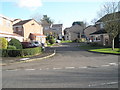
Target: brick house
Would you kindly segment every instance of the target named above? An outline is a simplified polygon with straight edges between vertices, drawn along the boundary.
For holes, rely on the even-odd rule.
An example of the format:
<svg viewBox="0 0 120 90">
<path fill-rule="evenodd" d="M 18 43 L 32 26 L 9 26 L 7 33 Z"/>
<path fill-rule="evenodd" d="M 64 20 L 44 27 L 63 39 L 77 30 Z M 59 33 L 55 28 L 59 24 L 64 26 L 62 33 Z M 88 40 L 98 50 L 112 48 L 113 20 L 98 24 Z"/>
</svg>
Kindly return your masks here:
<svg viewBox="0 0 120 90">
<path fill-rule="evenodd" d="M 5 38 L 9 41 L 12 39 L 10 38 L 14 38 L 20 40 L 18 41 L 23 41 L 23 37 L 15 33 L 13 33 L 13 25 L 12 27 L 13 23 L 13 20 L 5 16 L 1 15 L 0 16 L 0 37 L 4 37 Z"/>
<path fill-rule="evenodd" d="M 89 35 L 92 33 L 98 30 L 97 29 L 94 25 L 93 25 L 91 25 L 89 26 L 84 29 L 84 33 L 86 37 L 87 42 L 88 41 L 92 41 L 94 39 Z"/>
<path fill-rule="evenodd" d="M 90 36 L 94 38 L 94 43 L 96 39 L 99 38 L 99 42 L 98 43 L 102 45 L 111 46 L 111 39 L 109 35 L 105 30 L 104 27 L 104 23 L 101 21 L 106 20 L 106 18 L 110 20 L 105 22 L 109 22 L 113 21 L 113 19 L 111 19 L 111 16 L 113 13 L 109 14 L 108 14 L 104 16 L 97 21 L 95 27 L 96 25 L 97 31 L 90 34 Z M 115 39 L 115 47 L 119 47 L 120 39 L 119 38 L 120 36 L 120 32 Z M 120 12 L 116 12 L 115 15 L 116 13 L 117 19 L 116 20 L 119 21 L 120 21 Z M 115 20 L 114 20 L 114 21 L 115 21 Z"/>
<path fill-rule="evenodd" d="M 82 38 L 82 37 L 84 34 L 83 29 L 84 27 L 80 25 L 75 24 L 75 25 L 70 26 L 72 27 L 66 28 L 64 30 L 64 34 L 65 40 L 74 40 Z"/>
<path fill-rule="evenodd" d="M 54 36 L 58 39 L 62 39 L 63 35 L 64 35 L 63 28 L 63 24 L 50 24 L 45 21 L 42 21 L 43 31 L 44 35 L 47 35 L 45 36 L 52 34 Z"/>
<path fill-rule="evenodd" d="M 63 28 L 63 24 L 53 24 L 51 28 L 53 34 L 57 35 L 59 40 L 62 40 L 63 34 L 64 36 Z"/>
<path fill-rule="evenodd" d="M 42 25 L 41 25 L 36 21 L 32 19 L 28 19 L 30 20 L 22 20 L 14 24 L 13 27 L 14 33 L 18 34 L 24 37 L 23 40 L 24 41 L 29 41 L 33 40 L 42 42 L 43 43 L 47 42 L 46 41 L 46 37 L 47 36 L 43 35 L 43 29 Z"/>
</svg>

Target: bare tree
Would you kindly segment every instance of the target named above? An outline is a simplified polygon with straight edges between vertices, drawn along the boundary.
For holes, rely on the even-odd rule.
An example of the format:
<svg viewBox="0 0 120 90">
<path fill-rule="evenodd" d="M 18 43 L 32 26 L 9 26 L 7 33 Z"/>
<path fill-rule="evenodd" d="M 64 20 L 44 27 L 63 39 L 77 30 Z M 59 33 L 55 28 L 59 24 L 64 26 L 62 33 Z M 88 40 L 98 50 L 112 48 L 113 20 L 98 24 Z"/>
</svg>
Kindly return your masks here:
<svg viewBox="0 0 120 90">
<path fill-rule="evenodd" d="M 94 24 L 97 22 L 97 19 L 95 18 L 91 20 L 91 23 Z"/>
<path fill-rule="evenodd" d="M 104 27 L 109 36 L 110 36 L 111 40 L 112 44 L 111 42 L 112 46 L 112 50 L 114 50 L 114 40 L 115 38 L 118 34 L 120 27 L 120 12 L 118 12 L 118 2 L 108 2 L 103 5 L 103 9 L 101 11 L 101 15 L 105 15 L 102 19 L 101 17 L 101 22 L 105 23 L 104 24 Z"/>
</svg>

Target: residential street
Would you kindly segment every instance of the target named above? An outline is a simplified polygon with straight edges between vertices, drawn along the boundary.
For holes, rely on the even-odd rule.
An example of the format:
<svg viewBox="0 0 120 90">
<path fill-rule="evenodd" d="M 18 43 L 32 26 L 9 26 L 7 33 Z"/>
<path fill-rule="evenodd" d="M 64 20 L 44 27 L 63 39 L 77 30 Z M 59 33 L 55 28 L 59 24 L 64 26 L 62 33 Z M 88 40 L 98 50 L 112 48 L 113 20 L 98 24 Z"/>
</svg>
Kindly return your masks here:
<svg viewBox="0 0 120 90">
<path fill-rule="evenodd" d="M 103 54 L 93 53 L 82 50 L 78 47 L 81 44 L 79 43 L 64 43 L 59 46 L 55 47 L 51 47 L 56 49 L 56 55 L 53 57 L 46 59 L 40 60 L 24 63 L 10 64 L 12 65 L 4 66 L 2 68 L 2 84 L 3 88 L 118 88 L 118 56 L 116 55 Z"/>
</svg>

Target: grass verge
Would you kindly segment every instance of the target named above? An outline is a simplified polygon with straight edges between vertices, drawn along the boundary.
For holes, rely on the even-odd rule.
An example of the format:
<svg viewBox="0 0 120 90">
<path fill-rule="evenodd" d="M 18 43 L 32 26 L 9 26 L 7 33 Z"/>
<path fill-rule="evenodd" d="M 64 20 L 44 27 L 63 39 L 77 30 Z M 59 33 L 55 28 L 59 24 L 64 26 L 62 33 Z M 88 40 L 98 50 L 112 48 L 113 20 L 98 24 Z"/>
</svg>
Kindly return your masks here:
<svg viewBox="0 0 120 90">
<path fill-rule="evenodd" d="M 108 48 L 99 46 L 91 46 L 86 44 L 81 46 L 80 45 L 80 49 L 81 49 L 94 52 L 107 53 L 116 54 L 120 54 L 120 49 L 119 48 L 115 48 L 115 50 L 112 50 L 112 48 Z"/>
<path fill-rule="evenodd" d="M 119 48 L 115 48 L 113 51 L 112 48 L 103 48 L 101 49 L 92 49 L 88 51 L 92 51 L 97 52 L 107 53 L 120 54 L 120 49 Z"/>
</svg>

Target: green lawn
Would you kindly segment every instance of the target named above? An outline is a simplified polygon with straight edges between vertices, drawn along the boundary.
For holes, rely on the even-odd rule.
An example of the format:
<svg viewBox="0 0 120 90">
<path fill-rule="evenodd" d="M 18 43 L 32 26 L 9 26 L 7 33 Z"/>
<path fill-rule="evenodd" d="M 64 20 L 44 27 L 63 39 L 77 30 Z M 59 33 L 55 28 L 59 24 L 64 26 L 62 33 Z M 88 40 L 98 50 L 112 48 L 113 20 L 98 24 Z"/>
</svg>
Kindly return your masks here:
<svg viewBox="0 0 120 90">
<path fill-rule="evenodd" d="M 80 45 L 80 49 L 91 51 L 97 52 L 110 53 L 116 54 L 120 54 L 120 49 L 119 48 L 115 48 L 115 50 L 112 50 L 112 48 L 108 48 L 97 46 L 91 46 L 86 44 L 81 46 Z"/>
<path fill-rule="evenodd" d="M 100 49 L 92 49 L 88 51 L 102 52 L 105 53 L 109 53 L 120 54 L 120 49 L 119 48 L 115 48 L 115 50 L 112 50 L 112 48 L 104 48 Z"/>
<path fill-rule="evenodd" d="M 61 43 L 69 43 L 73 41 L 70 40 L 66 40 L 68 41 L 61 41 Z"/>
</svg>

